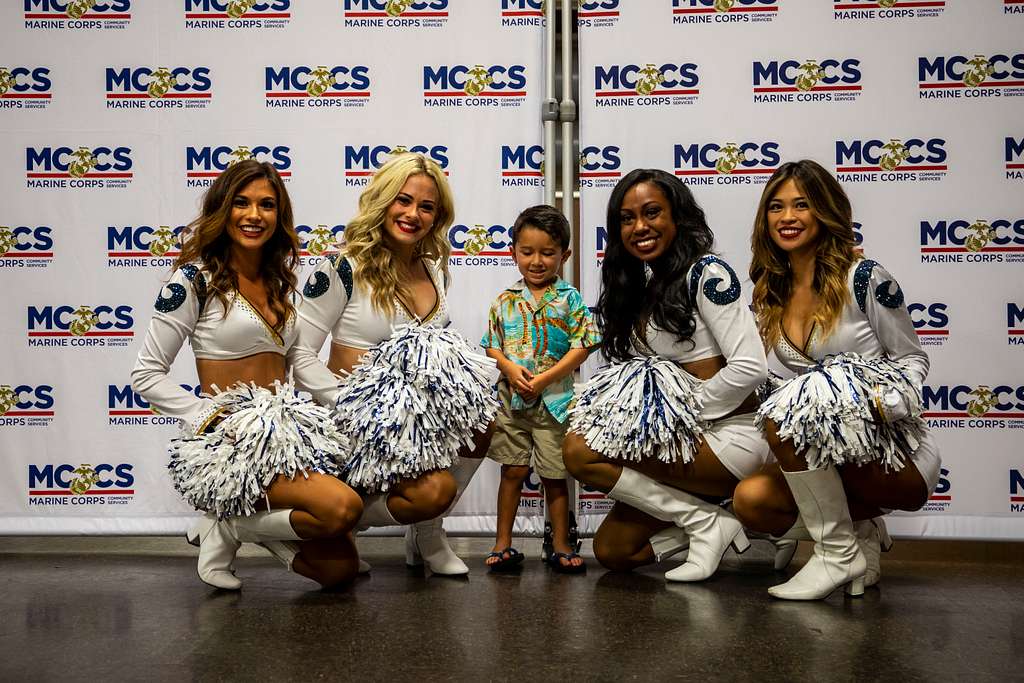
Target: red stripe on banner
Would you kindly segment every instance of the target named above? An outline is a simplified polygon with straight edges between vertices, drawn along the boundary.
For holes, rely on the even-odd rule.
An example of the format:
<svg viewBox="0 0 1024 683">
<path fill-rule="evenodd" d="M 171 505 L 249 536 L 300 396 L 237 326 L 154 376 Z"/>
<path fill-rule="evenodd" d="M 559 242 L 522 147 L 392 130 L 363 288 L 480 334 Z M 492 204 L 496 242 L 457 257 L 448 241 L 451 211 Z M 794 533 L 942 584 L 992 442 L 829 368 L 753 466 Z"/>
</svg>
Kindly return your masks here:
<svg viewBox="0 0 1024 683">
<path fill-rule="evenodd" d="M 1024 496 L 1011 496 L 1010 499 L 1011 502 L 1024 502 Z"/>
<path fill-rule="evenodd" d="M 524 97 L 527 95 L 526 91 L 493 92 L 489 91 L 484 91 L 473 97 Z M 466 97 L 471 96 L 466 92 L 452 92 L 424 91 L 424 97 Z"/>
<path fill-rule="evenodd" d="M 146 93 L 108 93 L 105 99 L 141 99 L 145 98 L 150 99 L 207 99 L 212 98 L 212 93 L 170 93 L 157 97 L 153 97 Z"/>
<path fill-rule="evenodd" d="M 774 173 L 776 169 L 771 168 L 767 169 L 736 169 L 727 174 L 720 175 L 736 175 L 759 174 L 769 174 Z M 676 170 L 675 173 L 678 176 L 701 175 L 719 175 L 718 170 Z"/>
<path fill-rule="evenodd" d="M 54 411 L 37 411 L 25 410 L 23 411 L 8 411 L 1 416 L 54 416 Z"/>
<path fill-rule="evenodd" d="M 902 171 L 925 171 L 929 170 L 936 171 L 945 171 L 949 169 L 946 165 L 920 165 L 916 166 L 901 166 L 891 172 Z M 849 173 L 852 172 L 880 172 L 885 170 L 878 166 L 865 166 L 861 167 L 837 167 L 836 171 Z"/>
<path fill-rule="evenodd" d="M 936 0 L 934 1 L 897 2 L 892 8 L 914 8 L 937 7 L 945 7 L 945 0 Z M 880 8 L 868 8 L 858 4 L 850 4 L 848 5 L 834 5 L 834 9 L 882 9 Z"/>
<path fill-rule="evenodd" d="M 543 173 L 539 171 L 503 171 L 501 175 L 504 177 L 543 177 Z"/>
<path fill-rule="evenodd" d="M 108 258 L 123 257 L 147 257 L 160 258 L 149 252 L 108 252 Z M 176 257 L 180 255 L 180 252 L 176 251 L 169 251 L 164 253 L 161 257 Z"/>
<path fill-rule="evenodd" d="M 1007 334 L 1014 335 L 1024 335 L 1024 329 L 1009 329 Z"/>
<path fill-rule="evenodd" d="M 344 15 L 345 18 L 387 18 L 390 16 L 385 12 L 346 12 Z M 450 14 L 446 11 L 438 11 L 436 12 L 413 12 L 408 14 L 404 14 L 401 18 L 437 17 L 447 18 Z"/>
<path fill-rule="evenodd" d="M 581 172 L 579 177 L 621 177 L 621 172 L 610 172 Z"/>
<path fill-rule="evenodd" d="M 109 416 L 127 416 L 132 415 L 145 416 L 155 414 L 149 410 L 111 410 L 107 412 Z"/>
<path fill-rule="evenodd" d="M 90 172 L 80 178 L 133 178 L 133 173 L 94 173 Z M 72 178 L 71 173 L 27 173 L 26 178 Z"/>
<path fill-rule="evenodd" d="M 32 252 L 34 253 L 22 254 L 15 254 L 9 253 L 2 255 L 4 259 L 5 258 L 53 258 L 53 252 Z"/>
<path fill-rule="evenodd" d="M 921 247 L 921 253 L 976 253 L 964 247 Z M 988 252 L 1007 253 L 1024 252 L 1024 247 L 1016 246 L 1008 246 L 1004 247 L 984 247 L 979 252 Z"/>
<path fill-rule="evenodd" d="M 593 493 L 585 494 L 581 493 L 579 496 L 579 500 L 599 500 L 607 498 L 606 494 L 598 493 Z"/>
<path fill-rule="evenodd" d="M 815 86 L 809 91 L 802 91 L 804 92 L 823 91 L 861 91 L 863 86 L 855 85 L 842 85 L 829 86 Z M 759 93 L 803 92 L 796 86 L 788 86 L 786 87 L 755 87 L 752 92 Z"/>
<path fill-rule="evenodd" d="M 82 15 L 79 19 L 96 19 L 119 20 L 124 19 L 131 20 L 131 14 L 87 14 Z M 40 13 L 25 13 L 24 19 L 59 19 L 70 20 L 71 18 L 62 14 Z"/>
<path fill-rule="evenodd" d="M 186 19 L 230 19 L 229 15 L 225 13 L 209 13 L 205 14 L 197 13 L 187 13 L 185 16 Z M 246 19 L 281 18 L 291 18 L 290 13 L 260 13 L 251 15 L 247 17 L 241 17 Z"/>
<path fill-rule="evenodd" d="M 212 172 L 187 172 L 185 177 L 194 178 L 202 178 L 207 177 L 214 178 L 220 175 L 221 171 L 214 171 Z M 291 177 L 291 171 L 279 171 L 278 174 L 282 177 Z"/>
<path fill-rule="evenodd" d="M 319 98 L 342 97 L 371 97 L 370 91 L 360 91 L 362 92 L 340 93 L 336 92 L 324 93 L 320 95 L 314 96 L 304 92 L 287 92 L 265 93 L 266 98 L 277 97 L 298 97 Z"/>
<path fill-rule="evenodd" d="M 103 490 L 89 490 L 82 494 L 73 494 L 69 491 L 65 490 L 30 490 L 29 494 L 34 496 L 39 495 L 55 495 L 59 496 L 82 495 L 135 495 L 134 490 L 117 490 L 113 491 Z"/>
<path fill-rule="evenodd" d="M 1006 163 L 1006 169 L 1010 170 L 1011 169 L 1024 169 L 1024 163 Z M 1024 0 L 1022 0 L 1022 4 L 1024 4 Z"/>
<path fill-rule="evenodd" d="M 778 7 L 766 7 L 762 8 L 754 7 L 733 7 L 725 13 L 742 12 L 774 12 L 778 11 Z M 718 10 L 711 8 L 696 8 L 688 9 L 685 8 L 673 10 L 673 14 L 709 14 L 718 12 Z"/>
<path fill-rule="evenodd" d="M 916 332 L 918 336 L 925 335 L 933 335 L 946 336 L 949 334 L 948 330 L 919 330 Z"/>
<path fill-rule="evenodd" d="M 921 414 L 924 417 L 988 417 L 1019 418 L 1024 418 L 1024 412 L 1018 412 L 1012 413 L 1008 412 L 1000 413 L 986 413 L 980 416 L 972 416 L 965 412 L 926 412 Z"/>
<path fill-rule="evenodd" d="M 463 250 L 454 250 L 449 254 L 452 256 L 511 256 L 511 250 L 497 251 L 481 251 L 474 254 L 469 254 Z"/>
<path fill-rule="evenodd" d="M 931 501 L 951 501 L 952 497 L 951 495 L 934 495 L 928 498 Z"/>
<path fill-rule="evenodd" d="M 655 90 L 647 96 L 664 95 L 695 95 L 700 93 L 699 89 L 678 89 L 676 90 Z M 640 96 L 636 91 L 599 91 L 594 93 L 596 97 L 625 96 Z"/>
<path fill-rule="evenodd" d="M 502 17 L 518 17 L 522 16 L 543 17 L 544 15 L 542 11 L 536 10 L 530 10 L 526 11 L 506 11 L 502 12 Z"/>
<path fill-rule="evenodd" d="M 51 99 L 52 94 L 32 93 L 23 94 L 11 93 L 0 95 L 0 98 L 5 99 Z"/>
<path fill-rule="evenodd" d="M 132 332 L 88 332 L 84 335 L 73 335 L 69 332 L 29 332 L 28 337 L 68 337 L 75 336 L 98 337 L 130 337 L 135 334 Z"/>
<path fill-rule="evenodd" d="M 619 17 L 619 11 L 603 11 L 601 12 L 579 12 L 578 17 L 582 18 L 603 17 Z"/>
<path fill-rule="evenodd" d="M 1017 81 L 984 82 L 976 86 L 969 86 L 964 83 L 947 83 L 925 84 L 919 84 L 919 89 L 942 88 L 956 88 L 979 87 L 995 87 L 1024 86 L 1024 79 Z"/>
</svg>

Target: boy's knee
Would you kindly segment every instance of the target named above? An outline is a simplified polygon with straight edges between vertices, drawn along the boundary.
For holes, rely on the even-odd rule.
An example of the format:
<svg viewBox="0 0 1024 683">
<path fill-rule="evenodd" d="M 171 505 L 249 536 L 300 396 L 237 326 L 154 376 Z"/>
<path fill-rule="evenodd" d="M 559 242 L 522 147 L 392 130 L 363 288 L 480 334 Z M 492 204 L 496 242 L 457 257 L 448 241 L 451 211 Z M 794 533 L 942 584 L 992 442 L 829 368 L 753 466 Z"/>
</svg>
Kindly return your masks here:
<svg viewBox="0 0 1024 683">
<path fill-rule="evenodd" d="M 501 465 L 501 479 L 507 482 L 515 484 L 522 484 L 527 478 L 529 474 L 529 466 L 525 465 Z"/>
</svg>

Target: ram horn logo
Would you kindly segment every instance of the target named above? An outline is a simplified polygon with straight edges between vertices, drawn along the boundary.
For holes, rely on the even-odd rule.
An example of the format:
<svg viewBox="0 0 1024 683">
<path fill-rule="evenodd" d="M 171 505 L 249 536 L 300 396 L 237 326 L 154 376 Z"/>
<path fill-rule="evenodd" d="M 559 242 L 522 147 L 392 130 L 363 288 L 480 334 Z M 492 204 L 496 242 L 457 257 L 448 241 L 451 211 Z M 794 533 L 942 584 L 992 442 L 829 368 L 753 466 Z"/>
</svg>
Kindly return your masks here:
<svg viewBox="0 0 1024 683">
<path fill-rule="evenodd" d="M 488 246 L 488 236 L 487 231 L 482 224 L 476 224 L 468 233 L 468 237 L 464 249 L 467 255 L 475 256 Z"/>
<path fill-rule="evenodd" d="M 879 163 L 880 167 L 887 171 L 893 171 L 910 155 L 909 151 L 903 143 L 898 139 L 893 138 L 881 148 L 885 151 Z"/>
<path fill-rule="evenodd" d="M 651 94 L 664 81 L 664 75 L 654 64 L 648 63 L 640 71 L 640 78 L 638 79 L 636 89 L 638 94 L 646 96 Z"/>
<path fill-rule="evenodd" d="M 177 246 L 177 241 L 175 236 L 169 226 L 161 225 L 155 232 L 149 246 L 149 251 L 153 256 L 160 257 L 164 255 L 174 247 Z"/>
<path fill-rule="evenodd" d="M 85 336 L 98 322 L 98 315 L 86 306 L 80 306 L 73 314 L 75 318 L 70 325 L 70 331 L 73 336 Z"/>
<path fill-rule="evenodd" d="M 17 397 L 11 386 L 7 385 L 0 385 L 0 416 L 5 414 L 17 404 Z"/>
<path fill-rule="evenodd" d="M 5 226 L 0 226 L 0 256 L 4 255 L 16 244 L 16 239 L 9 227 Z"/>
<path fill-rule="evenodd" d="M 236 19 L 241 17 L 255 5 L 257 0 L 231 0 L 228 4 L 226 12 L 230 18 Z"/>
<path fill-rule="evenodd" d="M 73 154 L 74 160 L 70 163 L 68 171 L 71 176 L 75 178 L 80 178 L 86 175 L 98 164 L 98 160 L 94 154 L 86 147 L 79 147 Z"/>
<path fill-rule="evenodd" d="M 735 0 L 715 0 L 714 5 L 714 9 L 718 12 L 727 12 L 731 10 L 735 3 Z"/>
<path fill-rule="evenodd" d="M 965 240 L 965 246 L 969 251 L 974 252 L 982 251 L 989 242 L 996 237 L 996 230 L 984 220 L 978 219 L 967 228 L 973 233 Z"/>
<path fill-rule="evenodd" d="M 337 82 L 330 70 L 323 66 L 319 66 L 309 74 L 311 77 L 307 84 L 306 89 L 307 94 L 312 97 L 319 97 Z"/>
<path fill-rule="evenodd" d="M 100 479 L 91 464 L 83 463 L 72 472 L 77 476 L 72 481 L 70 485 L 70 490 L 73 495 L 82 495 L 88 492 L 93 485 Z"/>
<path fill-rule="evenodd" d="M 814 59 L 803 62 L 799 68 L 799 74 L 796 80 L 796 87 L 801 91 L 808 91 L 814 88 L 817 84 L 825 75 L 824 70 Z"/>
<path fill-rule="evenodd" d="M 963 81 L 965 85 L 972 87 L 980 86 L 988 77 L 994 73 L 994 67 L 984 55 L 975 55 L 972 59 L 967 62 L 968 67 L 963 76 Z"/>
<path fill-rule="evenodd" d="M 151 74 L 149 83 L 147 87 L 147 94 L 152 98 L 160 98 L 167 94 L 176 83 L 176 79 L 166 67 L 159 67 Z"/>
<path fill-rule="evenodd" d="M 735 143 L 729 142 L 720 149 L 715 165 L 716 171 L 721 174 L 730 174 L 744 159 L 743 153 Z"/>
<path fill-rule="evenodd" d="M 388 16 L 395 17 L 399 16 L 409 8 L 412 3 L 412 0 L 388 0 L 385 11 Z"/>
<path fill-rule="evenodd" d="M 229 166 L 232 166 L 237 163 L 256 158 L 252 152 L 247 146 L 242 145 L 231 151 L 230 155 L 233 159 L 229 162 Z"/>
<path fill-rule="evenodd" d="M 14 78 L 13 76 L 7 67 L 0 67 L 0 95 L 5 94 L 9 89 L 15 85 Z"/>
<path fill-rule="evenodd" d="M 467 73 L 470 77 L 465 86 L 465 92 L 472 97 L 478 95 L 485 90 L 487 86 L 493 82 L 493 78 L 488 73 L 487 69 L 478 63 Z"/>
<path fill-rule="evenodd" d="M 968 414 L 973 417 L 982 417 L 997 403 L 997 399 L 988 386 L 984 385 L 980 385 L 968 395 L 976 397 L 968 403 L 967 410 Z"/>
<path fill-rule="evenodd" d="M 73 0 L 67 4 L 66 11 L 67 16 L 73 19 L 79 19 L 90 10 L 92 9 L 96 2 L 96 0 Z"/>
<path fill-rule="evenodd" d="M 307 250 L 311 255 L 319 256 L 323 254 L 330 246 L 333 236 L 331 231 L 326 225 L 320 224 L 311 232 L 311 236 L 307 243 Z"/>
</svg>

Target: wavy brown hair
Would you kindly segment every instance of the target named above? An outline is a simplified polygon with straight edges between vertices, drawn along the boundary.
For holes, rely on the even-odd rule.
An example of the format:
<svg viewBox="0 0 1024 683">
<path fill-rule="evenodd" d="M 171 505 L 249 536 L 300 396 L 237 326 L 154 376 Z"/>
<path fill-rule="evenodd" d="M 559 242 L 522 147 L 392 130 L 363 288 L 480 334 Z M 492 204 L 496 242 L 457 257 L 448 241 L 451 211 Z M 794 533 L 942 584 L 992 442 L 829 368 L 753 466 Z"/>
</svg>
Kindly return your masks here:
<svg viewBox="0 0 1024 683">
<path fill-rule="evenodd" d="M 266 179 L 274 190 L 277 202 L 277 225 L 270 239 L 263 247 L 260 271 L 267 293 L 268 302 L 277 320 L 276 327 L 280 328 L 294 312 L 291 295 L 296 289 L 297 279 L 294 270 L 299 261 L 299 241 L 295 231 L 292 207 L 286 188 L 277 171 L 271 164 L 250 159 L 233 164 L 216 178 L 203 196 L 200 215 L 190 223 L 182 234 L 182 251 L 174 263 L 175 268 L 198 261 L 208 273 L 208 290 L 220 300 L 226 311 L 238 285 L 237 273 L 231 268 L 229 261 L 232 241 L 227 231 L 234 199 L 248 184 L 260 179 Z"/>
<path fill-rule="evenodd" d="M 784 183 L 791 179 L 807 200 L 812 213 L 819 223 L 819 233 L 815 253 L 815 268 L 813 286 L 822 302 L 813 316 L 825 339 L 831 334 L 850 298 L 847 277 L 851 265 L 861 257 L 854 251 L 855 243 L 851 204 L 841 185 L 827 170 L 814 161 L 806 159 L 781 165 L 770 178 L 762 194 L 758 207 L 751 239 L 752 257 L 749 274 L 754 287 L 752 303 L 761 335 L 767 347 L 773 346 L 780 337 L 783 312 L 792 292 L 792 275 L 787 254 L 775 244 L 769 232 L 767 214 L 769 204 Z"/>
<path fill-rule="evenodd" d="M 454 200 L 446 178 L 437 163 L 422 154 L 406 152 L 398 154 L 381 166 L 359 198 L 357 215 L 345 227 L 342 251 L 352 262 L 356 283 L 370 294 L 373 308 L 382 314 L 394 315 L 396 295 L 409 299 L 406 286 L 399 280 L 396 255 L 386 241 L 383 226 L 387 210 L 395 200 L 410 177 L 421 174 L 433 179 L 438 195 L 434 222 L 429 234 L 416 244 L 415 257 L 438 261 L 446 282 L 448 278 L 448 259 L 451 249 L 446 232 L 454 220 Z"/>
</svg>

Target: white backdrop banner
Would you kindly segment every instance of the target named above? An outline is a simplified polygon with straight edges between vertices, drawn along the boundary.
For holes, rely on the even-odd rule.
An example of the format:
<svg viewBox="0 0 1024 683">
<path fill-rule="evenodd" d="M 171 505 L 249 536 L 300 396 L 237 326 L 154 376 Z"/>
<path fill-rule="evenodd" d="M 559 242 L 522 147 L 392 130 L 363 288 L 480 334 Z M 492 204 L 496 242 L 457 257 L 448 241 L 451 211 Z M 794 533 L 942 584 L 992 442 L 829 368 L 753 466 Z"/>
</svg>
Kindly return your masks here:
<svg viewBox="0 0 1024 683">
<path fill-rule="evenodd" d="M 177 533 L 194 513 L 178 499 L 166 474 L 166 443 L 177 431 L 173 420 L 154 414 L 129 385 L 129 375 L 155 299 L 178 248 L 176 233 L 197 214 L 199 197 L 215 176 L 235 159 L 253 157 L 273 163 L 287 182 L 304 251 L 301 281 L 342 233 L 362 189 L 390 151 L 400 147 L 425 153 L 445 168 L 455 193 L 457 213 L 451 232 L 453 283 L 449 298 L 455 324 L 474 343 L 484 332 L 488 303 L 518 275 L 509 255 L 508 227 L 522 208 L 543 202 L 541 102 L 543 94 L 543 17 L 537 2 L 506 0 L 337 0 L 318 2 L 219 0 L 18 0 L 0 8 L 0 178 L 7 200 L 0 217 L 0 315 L 5 363 L 0 374 L 0 533 Z M 483 470 L 449 526 L 468 531 L 492 530 L 498 475 L 490 465 Z M 189 389 L 197 386 L 194 358 L 184 348 L 171 372 Z"/>
<path fill-rule="evenodd" d="M 761 188 L 781 162 L 810 157 L 836 173 L 852 199 L 860 247 L 899 278 L 932 368 L 924 390 L 926 416 L 940 443 L 944 462 L 940 483 L 922 512 L 895 515 L 890 527 L 898 534 L 985 539 L 1024 539 L 1024 153 L 1024 6 L 1018 0 L 844 0 L 805 2 L 786 0 L 584 0 L 579 11 L 581 156 L 582 290 L 593 303 L 599 290 L 606 202 L 618 178 L 636 167 L 662 168 L 687 182 L 708 215 L 721 255 L 742 274 L 750 263 L 749 236 Z M 584 502 L 594 513 L 584 526 L 593 531 L 608 503 L 599 493 L 585 491 Z"/>
</svg>

